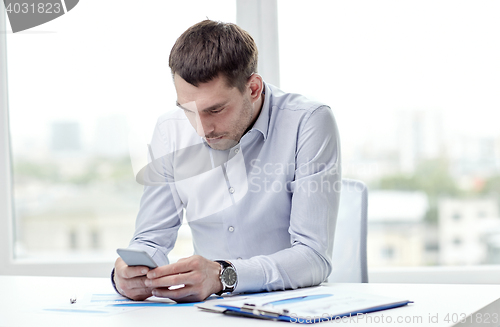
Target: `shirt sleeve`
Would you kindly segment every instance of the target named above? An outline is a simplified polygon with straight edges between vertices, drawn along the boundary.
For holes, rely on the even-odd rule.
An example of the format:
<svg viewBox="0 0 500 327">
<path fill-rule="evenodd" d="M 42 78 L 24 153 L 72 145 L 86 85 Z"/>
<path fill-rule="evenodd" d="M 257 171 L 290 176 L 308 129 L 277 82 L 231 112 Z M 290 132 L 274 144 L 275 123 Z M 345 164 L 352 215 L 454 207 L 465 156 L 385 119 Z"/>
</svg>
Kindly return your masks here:
<svg viewBox="0 0 500 327">
<path fill-rule="evenodd" d="M 161 128 L 160 124 L 157 124 L 153 136 L 151 143 L 148 149 L 149 165 L 143 168 L 137 178 L 139 182 L 145 185 L 143 194 L 140 203 L 140 207 L 136 221 L 135 232 L 128 248 L 138 249 L 146 251 L 160 267 L 169 263 L 167 255 L 174 247 L 177 237 L 178 230 L 182 223 L 183 206 L 173 182 L 171 162 L 171 156 L 168 152 L 168 146 Z"/>
<path fill-rule="evenodd" d="M 291 247 L 269 255 L 256 256 L 245 260 L 231 260 L 237 272 L 238 280 L 235 292 L 252 292 L 266 290 L 296 289 L 320 284 L 327 279 L 332 270 L 332 250 L 340 196 L 341 176 L 341 163 L 339 134 L 333 114 L 329 107 L 324 106 L 318 108 L 302 121 L 299 130 L 297 141 L 295 178 L 291 184 L 292 198 L 292 205 L 289 230 L 291 242 Z"/>
</svg>

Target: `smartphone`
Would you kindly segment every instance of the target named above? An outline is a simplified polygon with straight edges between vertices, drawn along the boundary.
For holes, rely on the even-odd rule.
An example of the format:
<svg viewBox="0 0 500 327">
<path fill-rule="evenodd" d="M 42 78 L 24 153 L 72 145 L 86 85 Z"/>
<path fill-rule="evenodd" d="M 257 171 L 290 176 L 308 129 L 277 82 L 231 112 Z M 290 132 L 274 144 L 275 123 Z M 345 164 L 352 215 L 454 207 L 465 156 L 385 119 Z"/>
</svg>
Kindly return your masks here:
<svg viewBox="0 0 500 327">
<path fill-rule="evenodd" d="M 146 266 L 152 269 L 158 267 L 156 263 L 147 252 L 141 250 L 131 249 L 126 249 L 120 248 L 116 251 L 128 266 Z"/>
</svg>

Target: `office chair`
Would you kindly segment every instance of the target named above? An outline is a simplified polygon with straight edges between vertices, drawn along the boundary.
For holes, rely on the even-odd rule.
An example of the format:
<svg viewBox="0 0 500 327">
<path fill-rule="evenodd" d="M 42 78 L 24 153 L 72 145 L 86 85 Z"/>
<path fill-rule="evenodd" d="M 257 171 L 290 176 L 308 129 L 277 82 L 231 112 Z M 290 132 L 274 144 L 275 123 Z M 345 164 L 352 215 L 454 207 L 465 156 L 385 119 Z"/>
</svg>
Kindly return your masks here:
<svg viewBox="0 0 500 327">
<path fill-rule="evenodd" d="M 366 185 L 363 182 L 355 180 L 343 179 L 334 241 L 332 258 L 333 270 L 328 278 L 328 282 L 343 283 L 368 283 L 367 262 L 367 207 L 368 193 Z"/>
</svg>

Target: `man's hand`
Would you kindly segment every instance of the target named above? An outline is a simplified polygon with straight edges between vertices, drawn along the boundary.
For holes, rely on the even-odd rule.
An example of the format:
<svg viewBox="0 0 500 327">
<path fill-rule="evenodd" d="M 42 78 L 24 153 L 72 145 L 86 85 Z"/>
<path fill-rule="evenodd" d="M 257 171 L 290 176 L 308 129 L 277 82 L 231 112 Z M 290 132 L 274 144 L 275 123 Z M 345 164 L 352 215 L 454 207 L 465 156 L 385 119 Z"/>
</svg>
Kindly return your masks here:
<svg viewBox="0 0 500 327">
<path fill-rule="evenodd" d="M 152 289 L 147 287 L 145 284 L 147 278 L 146 275 L 150 268 L 143 266 L 138 266 L 130 267 L 119 257 L 115 262 L 115 267 L 114 280 L 116 287 L 120 294 L 133 300 L 140 301 L 144 300 L 151 296 L 152 296 Z"/>
<path fill-rule="evenodd" d="M 166 297 L 179 302 L 196 302 L 205 300 L 207 297 L 222 290 L 222 284 L 219 277 L 220 271 L 220 264 L 198 255 L 195 255 L 190 257 L 182 259 L 175 263 L 160 267 L 150 270 L 147 274 L 146 286 L 153 289 L 152 294 L 159 297 Z M 169 287 L 183 284 L 186 286 L 170 290 Z"/>
</svg>

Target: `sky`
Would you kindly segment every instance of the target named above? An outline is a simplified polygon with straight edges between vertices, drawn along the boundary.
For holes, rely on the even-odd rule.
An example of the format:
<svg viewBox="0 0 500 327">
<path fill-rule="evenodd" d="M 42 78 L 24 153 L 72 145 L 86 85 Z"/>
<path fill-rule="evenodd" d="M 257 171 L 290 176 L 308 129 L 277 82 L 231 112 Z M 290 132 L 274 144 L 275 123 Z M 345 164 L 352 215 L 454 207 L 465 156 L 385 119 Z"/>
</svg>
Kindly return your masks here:
<svg viewBox="0 0 500 327">
<path fill-rule="evenodd" d="M 13 144 L 24 139 L 47 140 L 51 122 L 70 121 L 80 121 L 87 142 L 92 139 L 98 118 L 120 114 L 125 115 L 135 133 L 149 139 L 157 118 L 167 111 L 175 108 L 175 94 L 168 64 L 168 55 L 177 37 L 191 25 L 206 18 L 235 22 L 236 10 L 235 1 L 200 1 L 176 3 L 161 1 L 150 1 L 145 5 L 138 6 L 134 1 L 93 1 L 87 0 L 79 3 L 72 11 L 61 17 L 45 24 L 23 32 L 7 35 L 11 128 Z"/>
<path fill-rule="evenodd" d="M 445 128 L 449 131 L 474 135 L 499 135 L 498 123 L 500 104 L 500 31 L 500 1 L 321 1 L 279 1 L 281 83 L 283 88 L 312 95 L 331 104 L 339 119 L 344 121 L 349 129 L 366 129 L 372 134 L 386 125 L 387 116 L 399 111 L 412 110 L 441 110 L 444 114 Z"/>
</svg>

